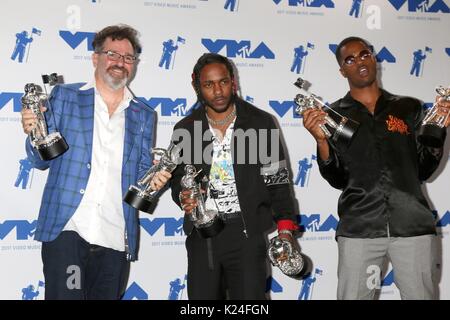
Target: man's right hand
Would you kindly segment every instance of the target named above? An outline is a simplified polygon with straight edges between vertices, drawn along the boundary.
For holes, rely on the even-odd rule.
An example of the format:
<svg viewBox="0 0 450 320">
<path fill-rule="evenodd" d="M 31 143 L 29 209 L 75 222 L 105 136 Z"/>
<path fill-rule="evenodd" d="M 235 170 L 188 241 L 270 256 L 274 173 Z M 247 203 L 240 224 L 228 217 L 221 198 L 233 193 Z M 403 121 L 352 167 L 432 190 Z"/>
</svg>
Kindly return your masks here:
<svg viewBox="0 0 450 320">
<path fill-rule="evenodd" d="M 319 126 L 325 124 L 325 118 L 328 114 L 326 112 L 318 108 L 308 109 L 303 113 L 303 122 L 304 126 L 313 136 L 318 143 L 326 140 L 326 135 Z"/>
<path fill-rule="evenodd" d="M 191 191 L 186 189 L 183 189 L 180 193 L 179 198 L 180 196 L 180 201 L 182 209 L 184 210 L 186 214 L 191 214 L 193 210 L 197 206 L 197 202 L 196 199 L 191 198 Z"/>
<path fill-rule="evenodd" d="M 36 126 L 37 120 L 37 116 L 33 113 L 31 109 L 25 108 L 23 108 L 21 112 L 22 120 L 21 120 L 23 128 L 24 133 L 28 135 Z M 48 108 L 41 106 L 40 108 L 41 112 L 45 112 Z"/>
<path fill-rule="evenodd" d="M 330 156 L 330 152 L 328 142 L 326 136 L 324 132 L 320 127 L 320 125 L 324 125 L 326 123 L 325 118 L 327 115 L 327 113 L 321 109 L 316 108 L 314 109 L 307 109 L 303 114 L 303 122 L 304 126 L 312 135 L 315 139 L 317 143 L 319 156 L 325 162 Z"/>
</svg>

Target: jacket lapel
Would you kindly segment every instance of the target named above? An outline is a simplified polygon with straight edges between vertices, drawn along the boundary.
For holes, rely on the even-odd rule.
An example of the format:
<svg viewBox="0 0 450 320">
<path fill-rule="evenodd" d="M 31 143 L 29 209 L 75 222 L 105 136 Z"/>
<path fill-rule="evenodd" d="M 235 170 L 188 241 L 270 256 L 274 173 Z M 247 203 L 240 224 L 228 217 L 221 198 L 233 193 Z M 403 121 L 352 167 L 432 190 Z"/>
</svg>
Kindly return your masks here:
<svg viewBox="0 0 450 320">
<path fill-rule="evenodd" d="M 81 130 L 85 144 L 89 159 L 91 158 L 92 152 L 93 133 L 94 117 L 94 105 L 95 107 L 94 89 L 92 88 L 86 91 L 80 90 L 78 96 L 79 101 L 80 117 L 80 121 L 82 122 L 81 126 L 82 130 Z"/>
<path fill-rule="evenodd" d="M 133 101 L 130 105 L 126 110 L 125 117 L 125 134 L 124 147 L 123 162 L 123 166 L 125 166 L 129 158 L 135 143 L 139 128 L 139 124 L 144 125 L 144 121 L 139 121 L 141 114 Z"/>
</svg>

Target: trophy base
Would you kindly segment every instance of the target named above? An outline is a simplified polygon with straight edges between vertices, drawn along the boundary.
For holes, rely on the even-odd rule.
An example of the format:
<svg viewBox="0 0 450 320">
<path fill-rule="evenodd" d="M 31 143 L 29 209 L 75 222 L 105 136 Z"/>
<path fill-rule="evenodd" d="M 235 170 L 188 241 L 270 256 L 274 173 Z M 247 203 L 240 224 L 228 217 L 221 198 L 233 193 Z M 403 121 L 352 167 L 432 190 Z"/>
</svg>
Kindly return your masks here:
<svg viewBox="0 0 450 320">
<path fill-rule="evenodd" d="M 220 233 L 223 229 L 225 224 L 224 223 L 224 222 L 220 217 L 216 216 L 211 222 L 201 225 L 195 227 L 202 238 L 210 238 L 215 236 Z"/>
<path fill-rule="evenodd" d="M 442 128 L 438 126 L 429 124 L 426 124 L 421 126 L 419 130 L 418 137 L 417 137 L 419 142 L 426 146 L 437 148 L 439 148 L 443 146 L 445 141 L 446 133 L 446 128 Z"/>
<path fill-rule="evenodd" d="M 38 152 L 41 159 L 45 161 L 51 160 L 61 155 L 67 151 L 69 147 L 64 138 L 58 133 L 53 133 L 48 135 L 44 141 L 36 146 Z"/>
<path fill-rule="evenodd" d="M 359 127 L 359 123 L 357 122 L 344 117 L 339 124 L 332 137 L 332 140 L 336 143 L 343 146 L 349 146 L 350 143 L 354 135 L 358 129 Z"/>
<path fill-rule="evenodd" d="M 138 188 L 134 186 L 130 186 L 123 200 L 128 204 L 136 209 L 150 214 L 153 212 L 154 200 L 144 195 L 142 195 L 142 193 Z"/>
</svg>

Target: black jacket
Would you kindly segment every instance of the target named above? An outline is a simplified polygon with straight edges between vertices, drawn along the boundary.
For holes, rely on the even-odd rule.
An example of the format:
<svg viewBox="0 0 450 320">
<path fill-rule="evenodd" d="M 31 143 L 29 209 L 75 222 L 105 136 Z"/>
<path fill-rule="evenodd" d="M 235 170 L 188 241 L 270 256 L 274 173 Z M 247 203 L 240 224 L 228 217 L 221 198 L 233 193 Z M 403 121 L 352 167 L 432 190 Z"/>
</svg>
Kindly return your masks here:
<svg viewBox="0 0 450 320">
<path fill-rule="evenodd" d="M 278 172 L 284 175 L 283 183 L 266 185 L 268 175 L 264 177 L 261 173 L 263 159 L 258 155 L 259 149 L 258 145 L 263 142 L 256 134 L 258 143 L 254 144 L 245 143 L 245 164 L 236 160 L 242 159 L 242 151 L 237 148 L 238 143 L 236 135 L 237 130 L 257 129 L 253 132 L 260 133 L 259 129 L 266 129 L 270 135 L 270 129 L 277 129 L 274 119 L 270 114 L 255 107 L 239 98 L 235 101 L 237 118 L 235 122 L 232 140 L 232 156 L 235 179 L 239 202 L 243 217 L 245 226 L 249 235 L 263 232 L 273 227 L 273 222 L 286 219 L 291 220 L 297 225 L 297 215 L 294 208 L 294 199 L 289 177 L 285 175 L 288 171 L 285 165 Z M 172 174 L 171 185 L 173 199 L 180 207 L 179 194 L 181 190 L 180 181 L 184 173 L 184 165 L 189 164 L 194 164 L 197 170 L 203 169 L 202 174 L 209 178 L 212 155 L 212 137 L 205 114 L 205 108 L 201 106 L 176 124 L 174 128 L 174 133 L 181 129 L 185 129 L 185 133 L 189 132 L 190 138 L 190 149 L 191 153 L 188 157 L 182 152 L 182 162 Z M 194 226 L 186 215 L 183 228 L 186 234 L 190 234 Z M 281 164 L 285 160 L 284 151 L 279 140 L 279 156 Z M 271 155 L 270 136 L 265 144 L 269 151 L 263 155 Z M 175 143 L 183 141 L 183 138 L 177 139 L 174 134 L 173 139 Z M 195 136 L 194 123 L 197 123 L 197 136 Z M 200 157 L 208 146 L 205 157 Z M 202 141 L 203 136 L 208 137 Z"/>
<path fill-rule="evenodd" d="M 433 215 L 421 190 L 421 182 L 429 178 L 436 169 L 444 150 L 425 147 L 417 141 L 416 136 L 423 117 L 423 111 L 420 102 L 414 98 L 396 96 L 382 90 L 373 115 L 360 103 L 352 98 L 350 94 L 332 104 L 332 108 L 341 114 L 359 122 L 360 126 L 348 148 L 332 146 L 329 161 L 318 161 L 321 174 L 333 187 L 343 190 L 338 203 L 339 222 L 336 235 L 357 238 L 374 238 L 390 236 L 397 237 L 416 236 L 435 233 L 435 224 Z"/>
</svg>

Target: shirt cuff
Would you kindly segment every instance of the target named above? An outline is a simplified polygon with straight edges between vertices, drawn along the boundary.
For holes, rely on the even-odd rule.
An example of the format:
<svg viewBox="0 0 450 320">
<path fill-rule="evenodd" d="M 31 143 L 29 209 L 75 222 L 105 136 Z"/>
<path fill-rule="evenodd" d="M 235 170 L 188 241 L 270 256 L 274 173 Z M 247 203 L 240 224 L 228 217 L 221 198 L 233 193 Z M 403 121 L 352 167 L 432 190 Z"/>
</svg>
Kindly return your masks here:
<svg viewBox="0 0 450 320">
<path fill-rule="evenodd" d="M 283 230 L 290 230 L 294 231 L 299 230 L 299 226 L 294 221 L 286 219 L 282 220 L 279 220 L 277 223 L 277 227 L 278 231 Z"/>
</svg>

